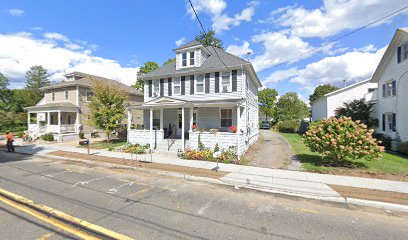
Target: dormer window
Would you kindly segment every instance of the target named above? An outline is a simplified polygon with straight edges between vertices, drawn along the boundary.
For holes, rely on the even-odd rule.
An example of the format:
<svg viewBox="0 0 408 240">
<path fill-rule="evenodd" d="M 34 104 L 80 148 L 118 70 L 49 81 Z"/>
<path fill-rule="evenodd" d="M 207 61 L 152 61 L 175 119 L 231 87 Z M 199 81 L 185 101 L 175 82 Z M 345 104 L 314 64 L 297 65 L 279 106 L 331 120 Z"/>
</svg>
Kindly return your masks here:
<svg viewBox="0 0 408 240">
<path fill-rule="evenodd" d="M 190 66 L 194 66 L 195 64 L 195 52 L 190 52 Z"/>
<path fill-rule="evenodd" d="M 183 67 L 187 66 L 187 53 L 185 52 L 183 53 L 182 54 L 182 65 Z"/>
</svg>

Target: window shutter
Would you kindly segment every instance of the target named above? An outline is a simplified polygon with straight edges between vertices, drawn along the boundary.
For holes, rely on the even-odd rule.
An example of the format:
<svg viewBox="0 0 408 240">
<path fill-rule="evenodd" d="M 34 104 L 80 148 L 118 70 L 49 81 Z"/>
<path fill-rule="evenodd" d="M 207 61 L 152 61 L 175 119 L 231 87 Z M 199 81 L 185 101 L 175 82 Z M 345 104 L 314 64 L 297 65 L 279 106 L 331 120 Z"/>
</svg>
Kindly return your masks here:
<svg viewBox="0 0 408 240">
<path fill-rule="evenodd" d="M 170 78 L 168 78 L 168 96 L 172 96 L 172 79 Z"/>
<path fill-rule="evenodd" d="M 207 73 L 205 75 L 205 93 L 210 93 L 210 75 L 211 74 Z"/>
<path fill-rule="evenodd" d="M 384 83 L 382 86 L 382 96 L 385 97 L 386 95 L 386 86 Z"/>
<path fill-rule="evenodd" d="M 382 130 L 385 131 L 386 129 L 386 116 L 384 113 L 382 116 Z"/>
<path fill-rule="evenodd" d="M 152 80 L 148 80 L 148 85 L 149 97 L 152 97 Z"/>
<path fill-rule="evenodd" d="M 194 86 L 195 88 L 194 83 L 194 75 L 190 75 L 190 94 L 193 95 L 194 95 Z"/>
<path fill-rule="evenodd" d="M 237 70 L 232 70 L 232 92 L 236 92 L 237 90 Z"/>
<path fill-rule="evenodd" d="M 397 48 L 397 63 L 400 63 L 401 61 L 401 46 Z"/>
<path fill-rule="evenodd" d="M 185 95 L 185 76 L 182 76 L 181 79 L 181 95 Z"/>
<path fill-rule="evenodd" d="M 160 79 L 160 96 L 164 96 L 164 79 Z"/>
<path fill-rule="evenodd" d="M 215 93 L 219 93 L 219 75 L 220 73 L 219 72 L 215 72 Z"/>
<path fill-rule="evenodd" d="M 393 116 L 392 122 L 393 126 L 392 132 L 393 130 L 395 133 L 396 129 L 396 113 L 393 113 L 392 117 Z"/>
<path fill-rule="evenodd" d="M 396 81 L 394 81 L 396 80 L 392 81 L 392 95 L 395 96 L 396 96 Z"/>
</svg>

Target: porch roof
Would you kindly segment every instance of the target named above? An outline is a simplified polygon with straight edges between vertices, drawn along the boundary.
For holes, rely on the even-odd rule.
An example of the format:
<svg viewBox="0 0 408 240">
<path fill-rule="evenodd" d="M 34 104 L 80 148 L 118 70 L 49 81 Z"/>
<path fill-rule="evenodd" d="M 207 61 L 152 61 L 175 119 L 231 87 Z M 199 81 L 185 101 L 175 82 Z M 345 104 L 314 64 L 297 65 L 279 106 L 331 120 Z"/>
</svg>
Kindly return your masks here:
<svg viewBox="0 0 408 240">
<path fill-rule="evenodd" d="M 57 110 L 64 111 L 71 111 L 76 112 L 79 108 L 79 107 L 71 103 L 67 102 L 62 102 L 58 103 L 51 103 L 40 105 L 38 105 L 24 108 L 29 112 L 48 111 L 59 111 Z"/>
<path fill-rule="evenodd" d="M 230 106 L 234 106 L 241 105 L 244 101 L 241 99 L 237 99 L 215 100 L 208 100 L 196 101 L 182 100 L 169 97 L 161 97 L 142 104 L 129 106 L 129 109 L 147 109 L 154 108 L 152 109 L 169 108 L 194 107 L 205 107 Z"/>
</svg>

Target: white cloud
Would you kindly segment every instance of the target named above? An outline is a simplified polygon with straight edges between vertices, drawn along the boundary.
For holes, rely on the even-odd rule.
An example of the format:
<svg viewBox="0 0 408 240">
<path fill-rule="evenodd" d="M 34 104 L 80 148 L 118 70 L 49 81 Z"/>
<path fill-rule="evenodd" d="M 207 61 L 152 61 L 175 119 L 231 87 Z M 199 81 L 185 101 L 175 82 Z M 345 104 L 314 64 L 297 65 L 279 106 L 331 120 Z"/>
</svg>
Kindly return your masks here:
<svg viewBox="0 0 408 240">
<path fill-rule="evenodd" d="M 301 69 L 292 68 L 287 70 L 276 71 L 266 78 L 265 83 L 277 82 L 285 80 L 289 80 L 291 82 L 301 84 L 307 91 L 318 85 L 328 83 L 337 85 L 341 85 L 342 81 L 345 80 L 348 82 L 354 82 L 371 77 L 386 49 L 385 47 L 375 51 L 360 51 L 354 50 L 341 55 L 328 57 L 313 63 L 308 64 L 305 68 Z M 368 45 L 366 48 L 373 48 Z"/>
<path fill-rule="evenodd" d="M 99 57 L 92 55 L 92 50 L 87 48 L 87 45 L 78 45 L 85 50 L 80 51 L 67 48 L 64 43 L 60 44 L 47 38 L 38 39 L 33 37 L 33 34 L 23 32 L 12 34 L 0 34 L 0 70 L 4 75 L 8 77 L 13 88 L 20 88 L 24 86 L 25 82 L 24 74 L 32 65 L 41 65 L 47 69 L 51 75 L 51 80 L 58 81 L 63 80 L 62 75 L 73 71 L 80 71 L 113 79 L 118 80 L 128 85 L 135 84 L 137 68 L 127 67 L 122 67 L 117 61 Z M 69 43 L 73 42 L 67 38 Z"/>
<path fill-rule="evenodd" d="M 185 43 L 185 37 L 183 37 L 175 41 L 176 46 L 178 47 Z"/>
<path fill-rule="evenodd" d="M 15 8 L 13 9 L 9 9 L 8 11 L 11 16 L 18 17 L 22 17 L 24 14 L 25 13 L 24 10 Z"/>
<path fill-rule="evenodd" d="M 292 7 L 276 12 L 275 10 L 274 14 L 280 14 L 277 18 L 277 23 L 281 26 L 290 28 L 291 34 L 302 37 L 326 37 L 335 35 L 344 30 L 357 28 L 374 21 L 403 7 L 406 5 L 406 1 L 396 0 L 323 0 L 323 4 L 320 8 L 312 9 L 307 9 L 303 7 Z M 392 20 L 385 20 L 376 24 L 378 25 L 390 22 Z M 408 13 L 405 9 L 404 14 Z"/>
<path fill-rule="evenodd" d="M 247 53 L 253 53 L 253 50 L 249 48 L 250 43 L 246 41 L 245 40 L 241 46 L 237 45 L 229 45 L 226 50 L 228 52 L 237 56 L 241 57 L 245 57 L 246 54 L 247 56 Z"/>
<path fill-rule="evenodd" d="M 48 32 L 46 33 L 44 33 L 44 37 L 51 40 L 56 40 L 65 42 L 69 42 L 69 39 L 65 36 L 63 34 L 52 32 L 53 33 Z"/>
<path fill-rule="evenodd" d="M 227 7 L 227 3 L 223 0 L 193 0 L 192 2 L 195 9 L 197 13 L 204 13 L 210 15 L 212 22 L 212 27 L 216 32 L 220 32 L 224 30 L 228 30 L 232 27 L 239 26 L 243 22 L 251 22 L 252 18 L 255 13 L 255 8 L 259 4 L 255 1 L 250 2 L 247 7 L 243 9 L 240 13 L 236 13 L 232 18 L 224 12 Z M 195 15 L 191 8 L 189 3 L 186 5 L 188 13 L 189 13 L 193 19 L 195 19 Z"/>
<path fill-rule="evenodd" d="M 300 38 L 295 36 L 289 36 L 279 32 L 269 32 L 253 36 L 252 41 L 255 43 L 262 43 L 264 48 L 264 53 L 255 57 L 252 62 L 256 70 L 259 71 L 298 56 L 311 50 L 312 48 L 308 43 L 304 41 Z M 300 60 L 300 58 L 296 60 Z"/>
</svg>

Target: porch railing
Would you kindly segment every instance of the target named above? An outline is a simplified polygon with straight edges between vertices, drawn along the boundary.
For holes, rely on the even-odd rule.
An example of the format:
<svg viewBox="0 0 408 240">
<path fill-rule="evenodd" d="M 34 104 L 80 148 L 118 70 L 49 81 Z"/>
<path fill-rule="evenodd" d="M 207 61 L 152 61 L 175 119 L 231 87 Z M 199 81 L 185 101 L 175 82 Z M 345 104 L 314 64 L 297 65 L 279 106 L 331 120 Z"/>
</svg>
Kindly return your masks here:
<svg viewBox="0 0 408 240">
<path fill-rule="evenodd" d="M 171 129 L 171 133 L 167 140 L 169 141 L 167 141 L 168 143 L 168 151 L 170 150 L 171 146 L 175 143 L 177 136 L 177 130 L 176 125 L 173 125 Z"/>
<path fill-rule="evenodd" d="M 60 128 L 61 133 L 71 132 L 75 132 L 76 125 L 74 124 L 62 124 Z"/>
</svg>

